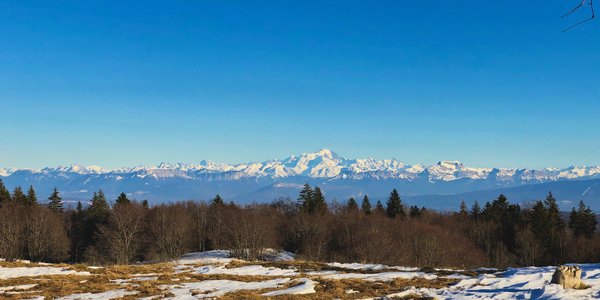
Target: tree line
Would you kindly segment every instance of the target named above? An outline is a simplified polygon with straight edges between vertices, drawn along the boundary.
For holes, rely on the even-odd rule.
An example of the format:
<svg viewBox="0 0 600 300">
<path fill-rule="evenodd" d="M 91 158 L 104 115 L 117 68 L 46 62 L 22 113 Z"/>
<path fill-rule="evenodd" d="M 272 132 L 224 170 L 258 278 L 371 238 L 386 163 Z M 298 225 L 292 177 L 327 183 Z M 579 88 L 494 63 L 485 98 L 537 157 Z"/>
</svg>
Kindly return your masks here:
<svg viewBox="0 0 600 300">
<path fill-rule="evenodd" d="M 470 209 L 463 201 L 456 213 L 443 213 L 416 206 L 405 207 L 397 190 L 393 190 L 385 202 L 377 201 L 373 204 L 366 194 L 358 200 L 352 197 L 343 203 L 328 202 L 320 188 L 304 184 L 296 201 L 284 198 L 265 204 L 237 205 L 218 196 L 207 202 L 190 201 L 149 206 L 147 201 L 138 202 L 121 193 L 111 206 L 101 189 L 94 193 L 88 204 L 78 203 L 75 209 L 65 209 L 58 189 L 53 189 L 44 204 L 40 203 L 32 185 L 25 194 L 20 186 L 9 192 L 0 179 L 0 257 L 10 260 L 25 259 L 36 261 L 105 264 L 127 264 L 138 261 L 165 261 L 174 259 L 185 253 L 215 249 L 227 249 L 236 257 L 252 260 L 261 258 L 266 248 L 280 249 L 292 252 L 307 260 L 381 263 L 395 265 L 442 267 L 511 266 L 560 264 L 566 262 L 591 262 L 600 260 L 600 237 L 596 232 L 596 215 L 582 202 L 568 214 L 561 213 L 556 200 L 550 192 L 545 200 L 522 206 L 512 203 L 503 195 L 481 206 L 476 201 Z"/>
</svg>

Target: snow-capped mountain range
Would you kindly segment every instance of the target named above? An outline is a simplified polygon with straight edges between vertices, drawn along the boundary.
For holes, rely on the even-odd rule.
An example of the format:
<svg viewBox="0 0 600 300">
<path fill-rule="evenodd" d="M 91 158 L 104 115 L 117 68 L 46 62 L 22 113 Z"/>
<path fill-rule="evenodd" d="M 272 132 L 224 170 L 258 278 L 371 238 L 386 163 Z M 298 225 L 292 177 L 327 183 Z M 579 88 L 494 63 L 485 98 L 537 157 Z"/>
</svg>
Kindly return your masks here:
<svg viewBox="0 0 600 300">
<path fill-rule="evenodd" d="M 216 175 L 223 174 L 222 179 L 232 180 L 246 178 L 266 178 L 277 179 L 298 176 L 313 178 L 344 179 L 362 179 L 367 178 L 412 180 L 420 178 L 426 178 L 431 181 L 451 181 L 465 178 L 470 179 L 491 179 L 515 181 L 536 181 L 541 182 L 550 181 L 600 177 L 600 166 L 585 167 L 549 168 L 538 170 L 502 168 L 478 168 L 464 166 L 460 161 L 441 161 L 434 165 L 428 166 L 419 164 L 411 165 L 395 159 L 389 159 L 379 160 L 371 158 L 361 159 L 346 159 L 327 149 L 322 149 L 316 152 L 304 153 L 298 156 L 291 156 L 285 159 L 241 164 L 216 163 L 211 161 L 204 160 L 199 163 L 161 163 L 156 166 L 146 167 L 142 166 L 109 170 L 96 166 L 90 166 L 72 165 L 68 167 L 59 166 L 54 168 L 30 169 L 0 168 L 0 175 L 5 177 L 19 171 L 25 171 L 34 174 L 66 174 L 70 173 L 84 175 L 116 175 L 120 178 L 126 176 L 164 178 L 180 177 L 189 179 L 204 178 L 208 175 Z"/>
<path fill-rule="evenodd" d="M 306 182 L 322 186 L 326 193 L 338 199 L 366 194 L 383 197 L 392 188 L 398 188 L 405 196 L 440 195 L 451 195 L 491 189 L 564 181 L 600 179 L 600 166 L 539 169 L 483 168 L 468 167 L 457 161 L 443 161 L 431 166 L 419 164 L 410 165 L 395 159 L 346 159 L 327 149 L 276 160 L 238 164 L 217 163 L 205 160 L 198 163 L 164 163 L 150 167 L 142 166 L 109 170 L 96 166 L 73 165 L 66 167 L 31 169 L 0 168 L 0 176 L 9 187 L 19 185 L 26 186 L 31 184 L 38 189 L 49 189 L 56 185 L 68 197 L 85 199 L 93 190 L 102 189 L 110 195 L 125 191 L 134 197 L 160 201 L 172 201 L 186 199 L 206 199 L 218 193 L 240 201 L 270 201 L 277 197 L 286 196 L 294 198 L 299 186 Z"/>
</svg>

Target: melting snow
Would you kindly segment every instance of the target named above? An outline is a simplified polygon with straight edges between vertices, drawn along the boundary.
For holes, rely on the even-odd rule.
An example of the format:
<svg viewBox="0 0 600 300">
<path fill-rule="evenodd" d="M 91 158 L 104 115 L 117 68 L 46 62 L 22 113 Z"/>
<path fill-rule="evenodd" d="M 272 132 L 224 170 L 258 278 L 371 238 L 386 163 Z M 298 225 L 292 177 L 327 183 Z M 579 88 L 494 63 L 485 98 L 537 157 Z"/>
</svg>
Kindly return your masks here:
<svg viewBox="0 0 600 300">
<path fill-rule="evenodd" d="M 276 279 L 258 282 L 246 282 L 227 280 L 211 280 L 173 285 L 162 286 L 163 289 L 167 289 L 175 296 L 170 299 L 182 300 L 187 299 L 215 298 L 214 297 L 222 296 L 227 293 L 242 290 L 255 290 L 273 288 L 278 288 L 290 281 L 289 277 L 288 278 Z"/>
<path fill-rule="evenodd" d="M 194 269 L 194 272 L 200 274 L 205 274 L 209 275 L 214 274 L 233 275 L 248 276 L 292 276 L 299 275 L 295 269 L 284 269 L 273 267 L 265 267 L 261 265 L 252 265 L 234 268 L 226 268 L 223 266 L 214 266 L 211 265 L 199 267 Z"/>
<path fill-rule="evenodd" d="M 272 296 L 285 295 L 289 294 L 292 295 L 309 294 L 316 293 L 315 288 L 318 282 L 305 278 L 300 279 L 300 283 L 287 289 L 268 292 L 261 295 L 266 296 Z"/>
<path fill-rule="evenodd" d="M 59 300 L 104 300 L 120 298 L 129 295 L 133 295 L 138 293 L 136 292 L 130 292 L 125 290 L 121 290 L 108 291 L 94 294 L 90 293 L 75 294 L 56 299 Z"/>
<path fill-rule="evenodd" d="M 344 273 L 334 274 L 322 276 L 323 278 L 330 279 L 360 279 L 368 281 L 390 281 L 396 278 L 410 279 L 415 278 L 422 278 L 432 280 L 437 278 L 437 275 L 429 274 L 421 272 L 382 272 L 380 273 L 372 273 L 368 274 L 358 273 Z"/>
<path fill-rule="evenodd" d="M 418 271 L 420 268 L 408 267 L 392 266 L 388 266 L 381 264 L 373 264 L 351 263 L 339 263 L 335 262 L 333 263 L 329 263 L 326 265 L 333 267 L 344 269 L 355 270 L 372 270 L 374 271 L 392 269 L 402 271 Z"/>
<path fill-rule="evenodd" d="M 198 252 L 186 254 L 179 259 L 178 263 L 183 265 L 194 264 L 225 264 L 229 263 L 235 259 L 229 257 L 229 251 L 225 250 L 211 250 L 213 251 Z"/>
<path fill-rule="evenodd" d="M 27 277 L 47 275 L 90 275 L 90 272 L 79 272 L 65 268 L 53 267 L 20 267 L 10 268 L 0 267 L 0 279 L 16 278 L 21 277 Z"/>
<path fill-rule="evenodd" d="M 17 291 L 28 290 L 38 285 L 36 284 L 23 284 L 25 285 L 8 286 L 0 287 L 0 293 L 5 293 L 11 291 Z"/>
<path fill-rule="evenodd" d="M 388 295 L 399 297 L 407 295 L 412 293 L 439 299 L 581 299 L 600 298 L 600 264 L 584 264 L 579 266 L 583 269 L 582 280 L 592 287 L 583 290 L 565 289 L 555 284 L 548 284 L 556 267 L 539 267 L 513 268 L 506 271 L 493 274 L 483 274 L 473 278 L 464 279 L 455 285 L 444 289 L 418 289 L 414 288 L 398 294 Z"/>
</svg>

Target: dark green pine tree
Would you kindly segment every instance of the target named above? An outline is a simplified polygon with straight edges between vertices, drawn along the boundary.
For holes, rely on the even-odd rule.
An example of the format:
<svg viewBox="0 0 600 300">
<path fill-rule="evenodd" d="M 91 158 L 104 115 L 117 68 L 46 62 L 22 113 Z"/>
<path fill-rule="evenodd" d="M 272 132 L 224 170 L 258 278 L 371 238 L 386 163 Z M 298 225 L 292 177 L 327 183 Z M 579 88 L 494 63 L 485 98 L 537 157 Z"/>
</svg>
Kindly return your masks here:
<svg viewBox="0 0 600 300">
<path fill-rule="evenodd" d="M 484 206 L 483 210 L 481 212 L 481 218 L 485 219 L 486 220 L 490 220 L 491 218 L 492 205 L 491 204 L 489 201 L 487 201 Z"/>
<path fill-rule="evenodd" d="M 389 198 L 387 202 L 386 212 L 389 218 L 396 218 L 398 215 L 401 219 L 405 217 L 405 212 L 401 202 L 400 196 L 395 188 L 391 193 Z"/>
<path fill-rule="evenodd" d="M 414 205 L 410 207 L 409 212 L 409 216 L 412 218 L 420 218 L 422 216 L 422 212 L 420 208 L 418 206 Z"/>
<path fill-rule="evenodd" d="M 302 212 L 308 213 L 312 213 L 314 210 L 314 192 L 311 186 L 307 183 L 306 182 L 299 194 L 299 196 L 297 200 L 297 205 Z"/>
<path fill-rule="evenodd" d="M 550 234 L 551 230 L 550 221 L 548 217 L 548 212 L 545 207 L 543 202 L 537 201 L 530 211 L 529 216 L 529 221 L 531 226 L 531 230 L 535 238 L 545 247 L 547 246 L 550 240 Z"/>
<path fill-rule="evenodd" d="M 85 217 L 85 212 L 82 205 L 81 201 L 78 201 L 75 212 L 69 215 L 71 220 L 70 225 L 69 233 L 71 245 L 71 250 L 70 252 L 72 261 L 77 263 L 81 261 L 84 248 L 91 239 L 90 237 L 85 235 L 86 233 L 93 234 L 93 231 L 87 231 L 92 229 L 91 224 L 86 223 Z"/>
<path fill-rule="evenodd" d="M 118 197 L 116 200 L 116 205 L 127 205 L 131 203 L 127 196 L 123 191 Z"/>
<path fill-rule="evenodd" d="M 102 190 L 97 191 L 99 192 L 94 192 L 92 202 L 90 206 L 87 210 L 87 215 L 90 220 L 96 224 L 106 224 L 108 217 L 110 213 L 110 207 Z"/>
<path fill-rule="evenodd" d="M 470 218 L 474 221 L 478 221 L 480 218 L 481 213 L 481 209 L 479 204 L 476 200 L 472 206 L 470 213 Z"/>
<path fill-rule="evenodd" d="M 588 205 L 587 207 L 584 211 L 585 229 L 585 233 L 586 237 L 591 238 L 594 233 L 595 233 L 598 222 L 596 215 L 590 208 Z"/>
<path fill-rule="evenodd" d="M 13 191 L 11 198 L 12 201 L 16 203 L 21 205 L 25 205 L 27 202 L 27 198 L 22 189 L 20 186 L 17 186 Z"/>
<path fill-rule="evenodd" d="M 367 195 L 366 194 L 363 198 L 362 202 L 361 207 L 362 212 L 366 215 L 370 215 L 371 213 L 371 208 L 372 210 L 371 204 Z"/>
<path fill-rule="evenodd" d="M 59 192 L 55 186 L 52 192 L 52 193 L 48 199 L 49 200 L 48 207 L 53 211 L 57 213 L 59 213 L 63 211 L 63 206 L 62 199 L 59 194 Z"/>
<path fill-rule="evenodd" d="M 350 212 L 357 212 L 358 210 L 358 205 L 356 201 L 352 196 L 347 202 L 346 206 L 346 210 Z"/>
<path fill-rule="evenodd" d="M 459 215 L 466 218 L 468 215 L 468 209 L 466 204 L 464 200 L 461 200 L 459 212 Z"/>
<path fill-rule="evenodd" d="M 11 196 L 9 191 L 4 184 L 1 178 L 0 181 L 0 207 L 5 203 L 9 203 L 7 202 L 11 201 Z"/>
<path fill-rule="evenodd" d="M 548 238 L 546 246 L 548 257 L 553 259 L 549 262 L 555 264 L 561 263 L 564 255 L 564 251 L 562 251 L 562 247 L 561 238 L 564 234 L 566 225 L 561 215 L 559 207 L 557 201 L 554 197 L 551 192 L 549 192 L 544 202 L 544 205 L 547 212 L 548 222 L 549 227 Z"/>
<path fill-rule="evenodd" d="M 83 227 L 79 236 L 80 240 L 77 243 L 77 247 L 83 251 L 88 251 L 89 247 L 94 246 L 98 237 L 99 228 L 104 225 L 107 225 L 110 214 L 110 207 L 102 190 L 97 191 L 99 192 L 94 192 L 92 200 L 90 205 L 87 209 L 83 210 Z M 79 256 L 78 252 L 77 256 Z"/>
<path fill-rule="evenodd" d="M 496 225 L 496 233 L 498 237 L 501 237 L 502 241 L 509 251 L 515 251 L 516 247 L 516 238 L 517 228 L 523 225 L 522 224 L 520 206 L 517 204 L 513 204 L 509 203 L 507 198 L 501 193 L 499 197 L 490 204 L 487 204 L 482 214 L 486 220 L 491 221 Z"/>
<path fill-rule="evenodd" d="M 149 209 L 149 203 L 147 199 L 142 200 L 142 204 L 141 202 L 143 208 L 148 209 Z"/>
<path fill-rule="evenodd" d="M 569 227 L 573 232 L 574 236 L 579 237 L 584 236 L 590 238 L 594 234 L 598 222 L 596 216 L 590 208 L 581 200 L 579 203 L 578 209 L 573 208 L 570 215 L 569 224 L 568 222 Z"/>
<path fill-rule="evenodd" d="M 579 234 L 579 229 L 578 227 L 580 222 L 579 219 L 579 215 L 577 210 L 576 210 L 574 206 L 571 211 L 569 216 L 568 227 L 573 233 L 574 236 L 578 236 L 580 233 Z"/>
<path fill-rule="evenodd" d="M 556 200 L 551 192 L 549 192 L 544 203 L 546 209 L 548 213 L 548 217 L 550 221 L 552 227 L 552 231 L 556 234 L 565 230 L 565 223 L 561 216 L 560 210 Z"/>
<path fill-rule="evenodd" d="M 225 205 L 223 198 L 218 194 L 213 199 L 211 202 L 211 206 L 220 207 L 224 207 Z"/>
<path fill-rule="evenodd" d="M 30 206 L 37 205 L 37 197 L 34 189 L 32 185 L 30 185 L 26 197 L 26 205 Z"/>
<path fill-rule="evenodd" d="M 313 202 L 314 208 L 312 212 L 318 214 L 326 214 L 328 211 L 328 206 L 326 202 L 325 198 L 320 188 L 319 187 L 315 187 L 314 191 Z"/>
<path fill-rule="evenodd" d="M 386 211 L 382 203 L 378 200 L 375 207 L 374 212 L 375 214 L 380 215 L 385 215 L 386 213 Z"/>
</svg>

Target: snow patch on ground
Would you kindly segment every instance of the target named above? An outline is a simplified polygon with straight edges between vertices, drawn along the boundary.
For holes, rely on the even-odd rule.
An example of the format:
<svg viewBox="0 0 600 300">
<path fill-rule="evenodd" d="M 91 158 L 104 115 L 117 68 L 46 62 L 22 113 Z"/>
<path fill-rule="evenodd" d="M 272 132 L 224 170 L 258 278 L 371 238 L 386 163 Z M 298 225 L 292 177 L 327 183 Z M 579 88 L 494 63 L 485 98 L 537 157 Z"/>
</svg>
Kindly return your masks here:
<svg viewBox="0 0 600 300">
<path fill-rule="evenodd" d="M 322 276 L 320 277 L 327 279 L 359 279 L 369 281 L 390 281 L 397 278 L 407 279 L 420 278 L 431 280 L 438 278 L 438 276 L 433 274 L 429 274 L 421 272 L 383 272 L 379 273 L 372 273 L 368 274 L 360 273 L 341 273 Z"/>
<path fill-rule="evenodd" d="M 304 278 L 299 279 L 300 283 L 296 285 L 286 289 L 282 290 L 273 291 L 262 294 L 263 296 L 267 296 L 290 295 L 294 295 L 309 294 L 316 293 L 315 287 L 318 283 L 310 279 Z"/>
<path fill-rule="evenodd" d="M 284 269 L 273 267 L 265 267 L 261 265 L 252 265 L 233 268 L 226 268 L 223 266 L 219 266 L 210 265 L 194 268 L 194 272 L 198 274 L 204 274 L 211 275 L 215 274 L 226 275 L 254 276 L 295 276 L 299 273 L 294 269 Z"/>
<path fill-rule="evenodd" d="M 5 279 L 23 277 L 29 277 L 47 275 L 79 275 L 84 276 L 91 274 L 88 272 L 79 272 L 65 268 L 53 267 L 16 267 L 12 268 L 0 267 L 0 279 Z"/>
<path fill-rule="evenodd" d="M 181 265 L 200 264 L 227 264 L 235 260 L 240 260 L 231 257 L 229 250 L 212 250 L 210 251 L 190 253 L 181 256 L 177 263 Z M 286 251 L 281 251 L 269 248 L 264 250 L 262 257 L 262 261 L 270 261 L 274 262 L 281 261 L 290 261 L 295 260 L 295 256 L 293 253 Z"/>
<path fill-rule="evenodd" d="M 6 286 L 0 287 L 0 293 L 13 292 L 21 291 L 30 289 L 38 285 L 36 284 L 24 284 L 22 285 L 10 286 Z"/>
<path fill-rule="evenodd" d="M 381 264 L 373 264 L 351 263 L 339 263 L 336 262 L 332 263 L 328 263 L 327 265 L 332 267 L 351 270 L 369 270 L 376 271 L 392 269 L 402 271 L 417 271 L 420 269 L 418 268 L 411 267 L 389 266 Z"/>
<path fill-rule="evenodd" d="M 445 289 L 431 289 L 415 288 L 396 294 L 388 295 L 398 297 L 405 296 L 412 293 L 428 297 L 434 297 L 438 299 L 583 299 L 600 298 L 600 264 L 577 265 L 583 269 L 582 280 L 591 287 L 583 290 L 565 289 L 555 284 L 549 284 L 556 267 L 538 267 L 512 268 L 505 271 L 492 274 L 482 274 L 478 276 L 462 280 L 455 285 Z"/>
<path fill-rule="evenodd" d="M 119 289 L 121 290 L 116 290 L 99 293 L 94 294 L 90 293 L 75 294 L 56 299 L 58 300 L 106 300 L 120 298 L 125 296 L 132 295 L 136 294 L 138 292 L 130 292 L 125 290 Z"/>
<path fill-rule="evenodd" d="M 279 288 L 291 280 L 288 278 L 283 278 L 279 279 L 276 279 L 258 282 L 246 282 L 227 280 L 208 280 L 190 283 L 185 283 L 177 285 L 171 285 L 161 286 L 161 288 L 167 290 L 175 296 L 170 299 L 178 300 L 191 299 L 213 298 L 221 296 L 227 293 L 243 290 L 255 290 L 273 288 Z"/>
<path fill-rule="evenodd" d="M 229 251 L 225 250 L 213 250 L 209 251 L 190 253 L 181 256 L 177 263 L 181 265 L 206 264 L 227 264 L 233 261 L 234 259 L 230 257 Z"/>
</svg>

